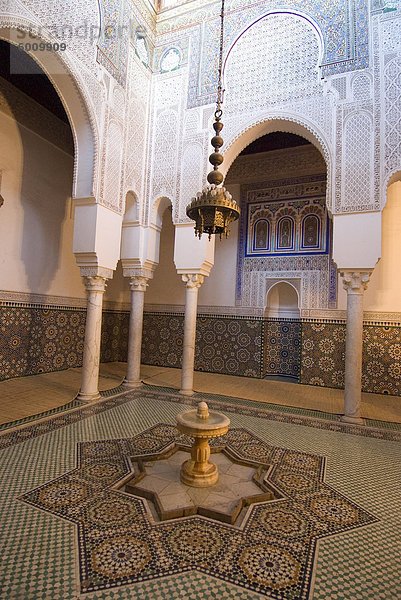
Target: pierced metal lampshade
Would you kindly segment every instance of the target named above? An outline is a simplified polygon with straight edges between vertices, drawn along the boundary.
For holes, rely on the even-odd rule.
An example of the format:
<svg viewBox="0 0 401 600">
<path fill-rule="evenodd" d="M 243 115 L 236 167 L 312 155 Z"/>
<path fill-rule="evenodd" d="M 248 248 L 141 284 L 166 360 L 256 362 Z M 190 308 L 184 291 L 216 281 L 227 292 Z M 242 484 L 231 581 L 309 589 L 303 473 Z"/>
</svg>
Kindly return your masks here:
<svg viewBox="0 0 401 600">
<path fill-rule="evenodd" d="M 212 138 L 211 142 L 214 147 L 215 152 L 210 155 L 209 160 L 214 168 L 207 176 L 209 184 L 200 192 L 196 196 L 187 207 L 186 212 L 187 216 L 195 221 L 195 235 L 201 238 L 203 233 L 207 233 L 210 239 L 211 235 L 220 234 L 220 240 L 224 234 L 227 238 L 229 234 L 229 224 L 239 218 L 240 210 L 237 204 L 225 187 L 221 185 L 224 179 L 222 173 L 218 170 L 218 166 L 223 162 L 223 156 L 218 152 L 223 143 L 223 140 L 219 134 L 224 124 L 220 122 L 221 110 L 215 112 L 216 121 L 213 125 L 216 135 Z"/>
<path fill-rule="evenodd" d="M 229 234 L 229 224 L 239 218 L 239 207 L 225 187 L 219 187 L 213 184 L 204 188 L 192 201 L 186 210 L 187 215 L 195 221 L 195 235 L 201 238 L 203 233 L 207 233 L 210 239 L 213 234 L 220 234 L 220 240 L 224 234 L 227 238 Z"/>
</svg>

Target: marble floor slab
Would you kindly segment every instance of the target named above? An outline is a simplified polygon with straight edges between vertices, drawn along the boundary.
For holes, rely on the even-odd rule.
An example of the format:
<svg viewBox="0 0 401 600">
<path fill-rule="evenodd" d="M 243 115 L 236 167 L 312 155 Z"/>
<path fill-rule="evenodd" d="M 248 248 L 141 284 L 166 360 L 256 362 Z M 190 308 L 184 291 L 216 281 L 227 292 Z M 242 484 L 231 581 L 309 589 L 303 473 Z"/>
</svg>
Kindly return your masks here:
<svg viewBox="0 0 401 600">
<path fill-rule="evenodd" d="M 279 406 L 287 406 L 297 409 L 301 408 L 335 415 L 343 413 L 343 390 L 303 385 L 282 381 L 273 381 L 208 373 L 194 372 L 194 389 L 202 393 L 220 394 Z M 78 406 L 80 402 L 73 400 L 79 391 L 81 370 L 77 368 L 50 373 L 18 378 L 0 382 L 0 425 L 14 421 L 28 419 L 37 414 L 63 410 L 63 406 L 73 403 Z M 401 423 L 401 398 L 396 396 L 362 393 L 362 416 L 368 419 L 398 423 Z M 179 389 L 181 370 L 147 365 L 141 365 L 141 380 L 151 385 Z M 105 394 L 120 385 L 125 375 L 126 363 L 102 363 L 100 369 L 99 389 Z"/>
</svg>

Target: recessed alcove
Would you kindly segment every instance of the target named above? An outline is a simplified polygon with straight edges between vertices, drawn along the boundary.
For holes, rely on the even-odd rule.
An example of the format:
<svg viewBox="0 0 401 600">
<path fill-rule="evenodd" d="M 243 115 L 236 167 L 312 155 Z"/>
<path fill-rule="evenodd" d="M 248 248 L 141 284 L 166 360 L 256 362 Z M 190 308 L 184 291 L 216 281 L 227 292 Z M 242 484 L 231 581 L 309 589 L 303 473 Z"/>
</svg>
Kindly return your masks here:
<svg viewBox="0 0 401 600">
<path fill-rule="evenodd" d="M 300 315 L 298 293 L 294 286 L 286 281 L 282 281 L 273 285 L 269 290 L 267 296 L 267 302 L 265 312 L 265 317 L 288 318 L 298 319 Z"/>
</svg>

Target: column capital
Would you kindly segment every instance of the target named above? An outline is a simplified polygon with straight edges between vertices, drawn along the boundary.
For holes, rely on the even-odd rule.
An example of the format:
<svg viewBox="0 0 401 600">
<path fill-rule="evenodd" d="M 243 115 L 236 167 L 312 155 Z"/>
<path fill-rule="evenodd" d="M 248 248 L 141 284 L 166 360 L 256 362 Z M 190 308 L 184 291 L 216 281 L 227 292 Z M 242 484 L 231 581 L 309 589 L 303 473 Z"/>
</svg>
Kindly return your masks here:
<svg viewBox="0 0 401 600">
<path fill-rule="evenodd" d="M 343 283 L 343 287 L 347 292 L 349 294 L 363 294 L 367 288 L 371 274 L 374 269 L 368 269 L 358 270 L 349 269 L 345 270 L 341 270 L 340 275 L 342 278 Z"/>
<path fill-rule="evenodd" d="M 129 282 L 130 288 L 132 292 L 145 292 L 148 285 L 149 277 L 139 276 L 131 276 Z"/>
<path fill-rule="evenodd" d="M 84 276 L 83 278 L 87 292 L 91 292 L 91 291 L 104 293 L 107 284 L 107 280 L 105 277 L 97 276 Z"/>
<path fill-rule="evenodd" d="M 91 278 L 100 277 L 104 279 L 112 279 L 114 271 L 108 268 L 94 265 L 95 266 L 80 266 L 80 275 L 85 278 Z"/>
<path fill-rule="evenodd" d="M 188 274 L 182 274 L 182 280 L 186 285 L 187 289 L 199 289 L 202 284 L 204 280 L 204 275 L 200 274 L 194 274 L 190 273 Z"/>
<path fill-rule="evenodd" d="M 123 267 L 123 276 L 131 279 L 132 278 L 140 277 L 144 278 L 148 280 L 153 278 L 153 273 L 154 269 L 139 267 L 124 267 L 124 264 Z"/>
</svg>

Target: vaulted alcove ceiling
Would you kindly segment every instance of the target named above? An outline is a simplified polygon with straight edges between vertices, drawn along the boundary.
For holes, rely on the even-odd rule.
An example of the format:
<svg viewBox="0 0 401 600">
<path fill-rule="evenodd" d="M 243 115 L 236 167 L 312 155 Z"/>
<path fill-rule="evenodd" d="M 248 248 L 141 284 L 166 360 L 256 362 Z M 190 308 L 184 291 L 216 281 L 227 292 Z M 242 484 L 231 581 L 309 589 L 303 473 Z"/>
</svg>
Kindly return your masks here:
<svg viewBox="0 0 401 600">
<path fill-rule="evenodd" d="M 274 150 L 295 147 L 310 144 L 310 142 L 301 136 L 286 132 L 277 131 L 265 135 L 255 140 L 241 151 L 241 155 L 255 154 Z"/>
<path fill-rule="evenodd" d="M 11 46 L 7 41 L 0 40 L 0 76 L 7 80 L 21 91 L 43 106 L 57 117 L 68 124 L 68 118 L 61 101 L 51 82 L 43 71 L 39 66 L 27 53 L 15 46 Z"/>
</svg>

